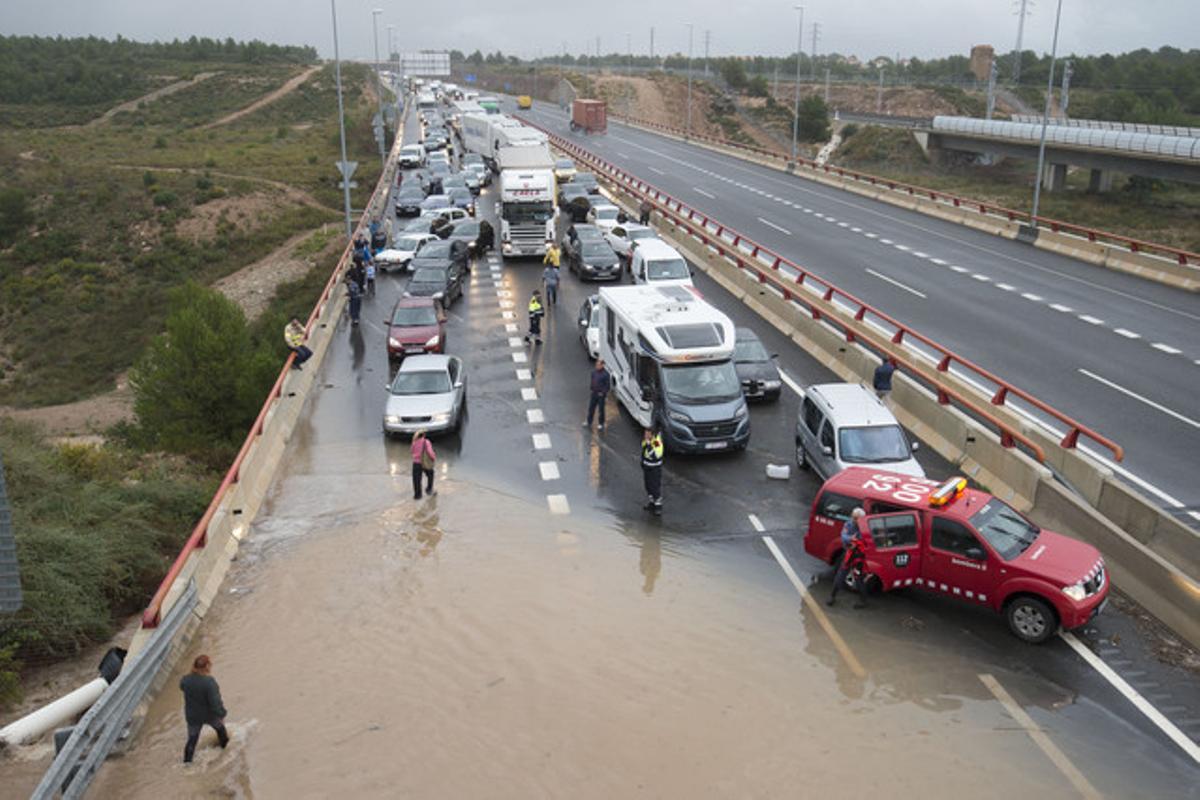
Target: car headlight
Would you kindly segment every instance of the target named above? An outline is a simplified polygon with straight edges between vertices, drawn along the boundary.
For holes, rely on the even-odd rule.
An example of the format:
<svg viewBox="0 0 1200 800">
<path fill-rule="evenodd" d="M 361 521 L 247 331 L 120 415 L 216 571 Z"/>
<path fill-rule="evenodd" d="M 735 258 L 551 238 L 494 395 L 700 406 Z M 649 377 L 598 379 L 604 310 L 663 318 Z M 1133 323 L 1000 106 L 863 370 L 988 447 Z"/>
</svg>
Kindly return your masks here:
<svg viewBox="0 0 1200 800">
<path fill-rule="evenodd" d="M 738 407 L 739 408 L 735 411 L 734 418 L 737 419 L 741 419 L 747 416 L 748 410 L 744 403 Z"/>
<path fill-rule="evenodd" d="M 386 423 L 391 424 L 399 424 L 401 421 L 401 417 L 397 415 L 385 415 L 384 419 Z"/>
<path fill-rule="evenodd" d="M 431 414 L 431 422 L 438 423 L 444 423 L 449 421 L 451 416 L 449 412 L 442 412 L 444 413 Z"/>
<path fill-rule="evenodd" d="M 402 342 L 392 337 L 388 337 L 388 345 L 394 348 L 398 348 L 402 347 Z"/>
<path fill-rule="evenodd" d="M 762 382 L 763 388 L 770 390 L 782 388 L 781 387 L 782 384 L 780 380 L 767 380 Z"/>
<path fill-rule="evenodd" d="M 444 292 L 440 291 L 438 292 L 437 292 L 432 295 L 433 299 L 442 299 L 444 295 Z"/>
<path fill-rule="evenodd" d="M 1082 584 L 1076 584 L 1071 586 L 1065 587 L 1061 590 L 1064 594 L 1073 600 L 1077 601 L 1083 601 L 1087 596 L 1086 591 Z"/>
<path fill-rule="evenodd" d="M 691 418 L 687 415 L 681 412 L 675 411 L 669 411 L 668 416 L 671 420 L 682 423 L 687 424 L 692 422 Z"/>
<path fill-rule="evenodd" d="M 436 347 L 439 343 L 440 339 L 439 335 L 434 335 L 426 341 L 425 346 L 428 347 Z"/>
</svg>

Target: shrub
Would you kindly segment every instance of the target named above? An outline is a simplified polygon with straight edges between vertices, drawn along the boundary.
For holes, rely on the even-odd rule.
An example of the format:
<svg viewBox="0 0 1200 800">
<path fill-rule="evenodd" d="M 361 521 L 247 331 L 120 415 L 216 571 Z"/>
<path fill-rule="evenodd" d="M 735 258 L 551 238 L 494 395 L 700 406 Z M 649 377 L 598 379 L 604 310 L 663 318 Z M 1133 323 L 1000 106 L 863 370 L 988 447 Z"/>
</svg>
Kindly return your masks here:
<svg viewBox="0 0 1200 800">
<path fill-rule="evenodd" d="M 149 171 L 145 171 L 143 174 L 143 185 L 147 188 L 154 186 L 157 182 L 157 178 L 153 172 Z"/>
<path fill-rule="evenodd" d="M 159 190 L 153 196 L 153 201 L 156 206 L 169 208 L 175 205 L 179 198 L 172 192 L 164 190 Z"/>
<path fill-rule="evenodd" d="M 13 242 L 17 236 L 32 220 L 25 193 L 19 188 L 12 187 L 0 189 L 0 244 L 7 246 Z"/>
<path fill-rule="evenodd" d="M 167 147 L 167 143 L 166 138 L 160 135 L 156 137 L 153 146 L 156 149 L 164 149 Z"/>
<path fill-rule="evenodd" d="M 823 142 L 828 140 L 830 136 L 829 118 L 828 109 L 823 99 L 817 95 L 811 95 L 802 99 L 799 110 L 798 135 L 801 140 L 808 142 Z"/>
<path fill-rule="evenodd" d="M 841 132 L 843 140 L 849 139 L 851 137 L 859 131 L 859 126 L 855 123 L 847 123 L 842 127 Z"/>
</svg>

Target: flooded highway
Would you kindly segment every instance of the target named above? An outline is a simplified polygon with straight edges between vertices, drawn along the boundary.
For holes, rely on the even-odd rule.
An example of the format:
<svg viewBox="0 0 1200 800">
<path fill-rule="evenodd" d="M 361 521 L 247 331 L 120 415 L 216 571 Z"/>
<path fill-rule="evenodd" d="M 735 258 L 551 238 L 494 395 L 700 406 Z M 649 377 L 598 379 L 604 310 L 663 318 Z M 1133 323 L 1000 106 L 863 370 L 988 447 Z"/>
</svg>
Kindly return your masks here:
<svg viewBox="0 0 1200 800">
<path fill-rule="evenodd" d="M 233 743 L 223 752 L 206 730 L 194 766 L 180 764 L 185 730 L 176 674 L 155 700 L 131 752 L 102 769 L 92 796 L 119 798 L 208 797 L 804 797 L 849 790 L 881 796 L 1023 796 L 1200 797 L 1200 770 L 1061 641 L 1023 646 L 989 613 L 914 594 L 875 598 L 867 609 L 824 608 L 829 568 L 805 555 L 800 537 L 819 481 L 808 472 L 768 481 L 766 464 L 794 464 L 792 433 L 799 397 L 788 390 L 778 404 L 753 407 L 751 449 L 726 458 L 667 458 L 665 514 L 658 519 L 643 512 L 637 429 L 611 399 L 606 432 L 583 430 L 589 365 L 574 323 L 580 303 L 595 289 L 564 273 L 560 304 L 547 312 L 545 346 L 529 349 L 508 343 L 524 332 L 523 308 L 541 273 L 539 262 L 476 262 L 465 297 L 449 311 L 448 351 L 466 360 L 469 414 L 460 435 L 438 437 L 437 496 L 412 500 L 408 440 L 385 440 L 380 430 L 387 378 L 384 320 L 408 278 L 384 275 L 357 328 L 344 318 L 267 501 L 183 663 L 207 652 L 224 696 Z M 832 378 L 821 366 L 699 274 L 702 293 L 740 324 L 751 325 L 799 385 Z M 1186 709 L 1200 707 L 1194 675 L 1154 661 L 1145 670 Z M 1138 630 L 1115 610 L 1083 635 L 1099 641 L 1119 629 L 1133 645 Z M 920 456 L 931 475 L 949 474 L 953 467 L 923 448 Z M 494 188 L 479 203 L 490 217 Z"/>
</svg>

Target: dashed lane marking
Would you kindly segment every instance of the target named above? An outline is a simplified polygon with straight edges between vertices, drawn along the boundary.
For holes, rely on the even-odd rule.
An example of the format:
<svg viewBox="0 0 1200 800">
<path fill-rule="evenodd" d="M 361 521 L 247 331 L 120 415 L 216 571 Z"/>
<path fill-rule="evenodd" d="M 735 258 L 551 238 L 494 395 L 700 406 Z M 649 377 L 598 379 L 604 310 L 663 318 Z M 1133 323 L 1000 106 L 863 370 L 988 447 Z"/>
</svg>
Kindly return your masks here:
<svg viewBox="0 0 1200 800">
<path fill-rule="evenodd" d="M 971 271 L 967 268 L 963 267 L 959 265 L 950 265 L 950 269 L 955 272 L 961 274 L 965 274 Z"/>
<path fill-rule="evenodd" d="M 974 273 L 970 276 L 975 280 L 981 282 L 991 282 L 991 278 L 989 276 L 977 273 Z"/>
<path fill-rule="evenodd" d="M 1007 292 L 1012 292 L 1016 290 L 1016 287 L 1006 283 L 996 283 L 995 286 L 1000 289 Z"/>
<path fill-rule="evenodd" d="M 1113 332 L 1125 338 L 1130 339 L 1140 339 L 1141 335 L 1123 328 L 1117 328 Z"/>
<path fill-rule="evenodd" d="M 551 448 L 551 440 L 549 434 L 543 433 L 536 433 L 532 435 L 532 440 L 535 450 L 547 450 Z"/>
<path fill-rule="evenodd" d="M 1188 417 L 1156 402 L 1146 397 L 1085 369 L 1079 367 L 1078 372 L 1119 392 L 1139 401 L 1148 406 L 1157 410 L 1194 428 L 1200 429 L 1200 421 Z"/>
<path fill-rule="evenodd" d="M 1070 307 L 1066 306 L 1062 304 L 1055 303 L 1049 305 L 1049 308 L 1064 313 L 1070 313 L 1074 310 Z"/>
<path fill-rule="evenodd" d="M 543 481 L 557 480 L 561 477 L 557 463 L 553 461 L 539 462 L 539 471 Z"/>
<path fill-rule="evenodd" d="M 508 337 L 508 343 L 510 348 L 519 349 L 523 347 L 523 340 L 519 337 Z"/>
<path fill-rule="evenodd" d="M 547 501 L 550 512 L 554 514 L 565 515 L 570 514 L 570 508 L 569 503 L 565 494 L 555 494 L 551 495 L 547 495 Z"/>
<path fill-rule="evenodd" d="M 694 191 L 708 198 L 713 200 L 717 199 L 715 195 L 709 193 L 697 187 L 693 187 Z"/>
<path fill-rule="evenodd" d="M 895 243 L 891 240 L 886 238 L 880 238 L 879 241 L 881 244 L 888 245 L 892 245 Z"/>
<path fill-rule="evenodd" d="M 657 174 L 661 175 L 665 175 L 668 174 L 664 171 L 659 169 L 652 166 L 649 167 L 649 169 Z"/>
<path fill-rule="evenodd" d="M 923 299 L 927 299 L 927 296 L 923 293 L 887 276 L 869 268 L 864 271 L 903 290 Z"/>
<path fill-rule="evenodd" d="M 1026 732 L 1034 742 L 1083 797 L 1099 800 L 1101 796 L 1074 764 L 1050 739 L 1045 733 L 991 674 L 978 674 L 979 679 L 997 699 L 1007 712 Z"/>
<path fill-rule="evenodd" d="M 520 381 L 528 381 L 532 380 L 532 374 L 531 370 L 527 369 L 517 369 L 516 371 L 517 379 Z"/>
<path fill-rule="evenodd" d="M 521 387 L 522 400 L 527 401 L 536 401 L 538 397 L 536 389 L 531 387 Z"/>
<path fill-rule="evenodd" d="M 503 319 L 515 319 L 515 312 L 511 310 L 504 310 L 501 312 Z"/>
<path fill-rule="evenodd" d="M 758 220 L 765 225 L 774 229 L 786 235 L 791 235 L 790 231 L 772 222 L 761 217 L 757 217 Z"/>
<path fill-rule="evenodd" d="M 930 258 L 931 262 L 940 266 L 944 266 L 948 263 L 944 260 L 939 258 Z"/>
<path fill-rule="evenodd" d="M 542 424 L 546 421 L 542 410 L 537 408 L 526 409 L 527 420 L 529 424 Z"/>
<path fill-rule="evenodd" d="M 805 392 L 798 382 L 796 381 L 781 368 L 779 372 L 782 381 L 798 395 L 802 398 L 805 396 Z"/>
<path fill-rule="evenodd" d="M 866 671 L 839 633 L 835 629 L 818 602 L 810 594 L 771 536 L 763 534 L 762 539 L 789 580 L 801 596 L 804 602 L 834 645 L 850 670 L 860 679 L 865 679 L 867 675 Z M 755 530 L 761 529 L 762 525 L 759 521 Z M 755 516 L 753 523 L 758 520 Z"/>
<path fill-rule="evenodd" d="M 513 333 L 518 332 L 519 328 L 517 324 L 513 323 L 505 323 L 505 331 L 508 333 Z"/>
<path fill-rule="evenodd" d="M 1101 325 L 1105 322 L 1103 320 L 1093 316 L 1087 315 L 1079 315 L 1078 319 L 1092 325 Z"/>
<path fill-rule="evenodd" d="M 895 249 L 905 252 L 910 252 L 911 248 L 905 245 L 901 244 L 894 244 Z"/>
<path fill-rule="evenodd" d="M 526 363 L 528 359 L 527 355 L 523 352 L 511 352 L 512 360 L 516 363 Z"/>
<path fill-rule="evenodd" d="M 1162 352 L 1173 355 L 1179 355 L 1182 351 L 1172 346 L 1161 343 L 1153 343 L 1152 347 Z"/>
<path fill-rule="evenodd" d="M 877 239 L 878 235 L 874 233 L 870 232 L 867 232 L 863 234 L 868 238 L 873 239 Z"/>
<path fill-rule="evenodd" d="M 1032 302 L 1039 302 L 1043 301 L 1043 297 L 1039 295 L 1030 293 L 1022 293 L 1021 297 Z"/>
</svg>

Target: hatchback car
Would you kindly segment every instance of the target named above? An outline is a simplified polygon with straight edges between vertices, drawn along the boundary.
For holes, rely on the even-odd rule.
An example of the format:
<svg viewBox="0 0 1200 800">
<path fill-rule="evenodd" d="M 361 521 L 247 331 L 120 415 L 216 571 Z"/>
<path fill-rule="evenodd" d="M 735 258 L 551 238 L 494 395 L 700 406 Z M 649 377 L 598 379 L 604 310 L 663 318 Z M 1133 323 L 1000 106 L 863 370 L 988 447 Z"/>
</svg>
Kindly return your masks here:
<svg viewBox="0 0 1200 800">
<path fill-rule="evenodd" d="M 600 357 L 600 308 L 598 295 L 592 295 L 585 300 L 580 309 L 578 317 L 579 334 L 580 340 L 590 359 L 594 360 Z"/>
<path fill-rule="evenodd" d="M 454 206 L 447 194 L 431 194 L 422 201 L 420 205 L 421 212 Z"/>
<path fill-rule="evenodd" d="M 465 188 L 447 188 L 447 194 L 453 206 L 463 209 L 473 217 L 475 213 L 475 199 L 470 190 Z"/>
<path fill-rule="evenodd" d="M 399 299 L 386 323 L 388 327 L 387 352 L 390 364 L 396 363 L 411 355 L 444 352 L 446 342 L 445 335 L 445 316 L 437 302 L 430 297 L 408 297 Z"/>
<path fill-rule="evenodd" d="M 403 233 L 395 236 L 391 248 L 376 254 L 376 261 L 383 268 L 393 266 L 403 268 L 407 267 L 420 249 L 429 241 L 436 240 L 437 236 L 431 233 Z M 385 266 L 384 254 L 390 254 Z"/>
<path fill-rule="evenodd" d="M 633 250 L 640 241 L 657 239 L 657 232 L 651 227 L 635 224 L 618 224 L 605 233 L 607 240 L 614 250 L 627 264 L 630 260 Z"/>
<path fill-rule="evenodd" d="M 423 151 L 422 145 L 406 145 L 402 147 L 398 157 L 398 163 L 401 168 L 416 168 L 421 166 Z"/>
<path fill-rule="evenodd" d="M 583 280 L 620 280 L 622 272 L 620 260 L 607 242 L 600 238 L 579 238 L 568 250 L 568 267 Z"/>
<path fill-rule="evenodd" d="M 410 183 L 406 182 L 395 195 L 394 203 L 395 213 L 397 217 L 408 217 L 420 215 L 422 202 L 427 198 L 419 183 Z"/>
<path fill-rule="evenodd" d="M 383 428 L 385 435 L 412 434 L 419 430 L 429 433 L 459 429 L 466 401 L 466 380 L 461 359 L 445 355 L 415 355 L 403 360 L 395 376 L 387 385 L 388 394 L 383 417 Z"/>
<path fill-rule="evenodd" d="M 404 297 L 429 297 L 439 301 L 447 307 L 462 295 L 462 273 L 444 259 L 440 264 L 414 267 L 412 276 L 404 292 Z"/>
<path fill-rule="evenodd" d="M 577 172 L 575 164 L 573 160 L 569 158 L 558 159 L 554 163 L 554 168 L 555 178 L 561 183 L 570 182 Z"/>
<path fill-rule="evenodd" d="M 623 217 L 623 212 L 615 205 L 604 203 L 594 203 L 588 213 L 587 221 L 603 231 L 611 230 Z"/>
<path fill-rule="evenodd" d="M 469 273 L 471 265 L 470 260 L 469 246 L 465 242 L 456 240 L 448 235 L 444 238 L 441 237 L 424 245 L 411 263 L 414 269 L 424 266 L 426 262 L 445 260 L 452 262 L 460 272 Z M 453 226 L 447 226 L 450 234 L 453 230 Z"/>
<path fill-rule="evenodd" d="M 912 455 L 918 448 L 917 442 L 911 442 L 891 412 L 870 390 L 860 384 L 833 383 L 807 386 L 796 424 L 796 461 L 801 468 L 811 467 L 825 480 L 850 467 L 866 465 L 923 478 L 924 470 Z"/>
<path fill-rule="evenodd" d="M 773 354 L 769 354 L 756 334 L 748 328 L 738 327 L 735 332 L 735 347 L 734 360 L 737 373 L 747 400 L 762 400 L 771 401 L 778 400 L 781 394 L 782 380 Z"/>
</svg>

